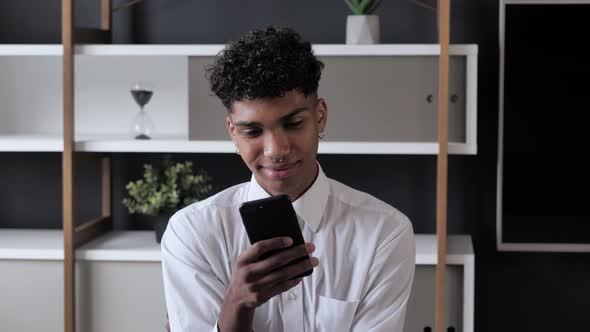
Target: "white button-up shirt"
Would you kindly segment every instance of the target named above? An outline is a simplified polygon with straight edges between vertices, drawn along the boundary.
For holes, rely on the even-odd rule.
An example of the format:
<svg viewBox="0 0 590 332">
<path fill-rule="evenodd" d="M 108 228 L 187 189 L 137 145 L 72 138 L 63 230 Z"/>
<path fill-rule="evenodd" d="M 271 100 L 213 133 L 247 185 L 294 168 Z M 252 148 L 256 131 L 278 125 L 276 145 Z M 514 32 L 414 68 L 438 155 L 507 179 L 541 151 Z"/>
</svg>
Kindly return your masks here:
<svg viewBox="0 0 590 332">
<path fill-rule="evenodd" d="M 415 269 L 415 247 L 412 226 L 407 217 L 391 206 L 365 193 L 358 191 L 326 177 L 321 168 L 313 185 L 293 203 L 306 242 L 314 243 L 316 250 L 312 255 L 319 258 L 319 264 L 310 276 L 293 288 L 272 298 L 255 310 L 253 328 L 254 332 L 271 331 L 364 331 L 402 332 L 405 313 Z M 171 331 L 217 331 L 217 321 L 223 301 L 224 291 L 229 284 L 237 256 L 251 245 L 237 209 L 244 202 L 270 196 L 252 176 L 251 181 L 225 190 L 205 200 L 191 205 L 181 210 L 172 217 L 161 243 L 164 286 Z"/>
</svg>

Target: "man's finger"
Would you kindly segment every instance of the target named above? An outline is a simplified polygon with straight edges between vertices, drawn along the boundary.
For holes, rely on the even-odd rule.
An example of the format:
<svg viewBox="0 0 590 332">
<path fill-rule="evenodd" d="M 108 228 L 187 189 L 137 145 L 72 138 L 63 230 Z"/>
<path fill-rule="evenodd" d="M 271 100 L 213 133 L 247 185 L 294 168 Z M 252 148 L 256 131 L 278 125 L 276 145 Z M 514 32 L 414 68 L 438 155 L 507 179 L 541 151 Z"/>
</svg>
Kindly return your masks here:
<svg viewBox="0 0 590 332">
<path fill-rule="evenodd" d="M 306 272 L 314 268 L 319 264 L 319 260 L 315 257 L 311 257 L 310 259 L 306 259 L 293 265 L 287 266 L 266 275 L 254 283 L 254 289 L 264 289 L 270 286 L 282 283 L 296 276 Z"/>
<path fill-rule="evenodd" d="M 296 278 L 298 279 L 288 280 L 274 285 L 267 291 L 271 294 L 274 294 L 271 296 L 275 296 L 284 292 L 294 287 L 302 281 L 302 278 Z"/>
<path fill-rule="evenodd" d="M 308 243 L 301 245 L 291 248 L 267 258 L 260 262 L 252 264 L 252 272 L 258 275 L 264 275 L 269 273 L 274 270 L 278 269 L 288 264 L 292 261 L 310 254 L 315 250 L 315 246 L 310 243 Z"/>
<path fill-rule="evenodd" d="M 277 237 L 274 238 L 257 242 L 243 252 L 238 259 L 238 263 L 243 264 L 248 264 L 253 262 L 257 262 L 259 257 L 265 253 L 270 251 L 279 249 L 286 248 L 292 245 L 293 241 L 290 237 Z"/>
</svg>

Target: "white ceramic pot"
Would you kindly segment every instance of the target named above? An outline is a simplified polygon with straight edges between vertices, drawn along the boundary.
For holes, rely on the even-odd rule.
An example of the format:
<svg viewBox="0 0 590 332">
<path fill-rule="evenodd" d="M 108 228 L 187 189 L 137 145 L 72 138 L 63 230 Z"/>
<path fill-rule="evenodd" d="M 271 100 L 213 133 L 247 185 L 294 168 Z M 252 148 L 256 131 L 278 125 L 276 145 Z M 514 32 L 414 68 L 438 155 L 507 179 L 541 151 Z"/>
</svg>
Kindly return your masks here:
<svg viewBox="0 0 590 332">
<path fill-rule="evenodd" d="M 378 44 L 380 39 L 380 32 L 379 17 L 376 15 L 350 15 L 347 17 L 346 34 L 346 44 Z"/>
</svg>

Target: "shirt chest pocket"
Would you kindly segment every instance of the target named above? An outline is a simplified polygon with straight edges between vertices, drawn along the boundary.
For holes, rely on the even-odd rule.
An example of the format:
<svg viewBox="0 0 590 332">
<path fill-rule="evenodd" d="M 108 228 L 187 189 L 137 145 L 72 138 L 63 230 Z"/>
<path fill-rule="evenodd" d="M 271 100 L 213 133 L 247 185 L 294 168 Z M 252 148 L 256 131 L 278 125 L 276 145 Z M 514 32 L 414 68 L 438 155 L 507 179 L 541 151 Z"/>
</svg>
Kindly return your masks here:
<svg viewBox="0 0 590 332">
<path fill-rule="evenodd" d="M 342 332 L 350 330 L 359 301 L 344 301 L 322 296 L 319 296 L 315 322 L 316 331 L 320 332 L 327 331 L 342 331 Z"/>
</svg>

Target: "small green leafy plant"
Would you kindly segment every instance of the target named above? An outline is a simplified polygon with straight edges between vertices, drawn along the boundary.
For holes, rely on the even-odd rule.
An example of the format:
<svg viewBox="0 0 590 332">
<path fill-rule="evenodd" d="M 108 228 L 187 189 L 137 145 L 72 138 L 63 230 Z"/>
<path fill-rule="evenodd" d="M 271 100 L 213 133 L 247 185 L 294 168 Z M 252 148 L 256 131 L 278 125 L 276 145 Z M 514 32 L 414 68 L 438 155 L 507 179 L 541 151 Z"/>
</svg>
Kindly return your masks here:
<svg viewBox="0 0 590 332">
<path fill-rule="evenodd" d="M 144 165 L 144 173 L 143 178 L 136 181 L 129 182 L 126 187 L 129 196 L 123 199 L 123 203 L 131 214 L 157 215 L 167 213 L 171 213 L 177 210 L 202 199 L 212 188 L 210 184 L 211 179 L 204 170 L 200 169 L 193 171 L 193 163 L 188 161 L 183 163 L 166 162 L 162 168 L 155 168 L 149 164 Z"/>
<path fill-rule="evenodd" d="M 377 9 L 381 2 L 381 0 L 344 0 L 347 5 L 354 15 L 370 15 Z"/>
</svg>

